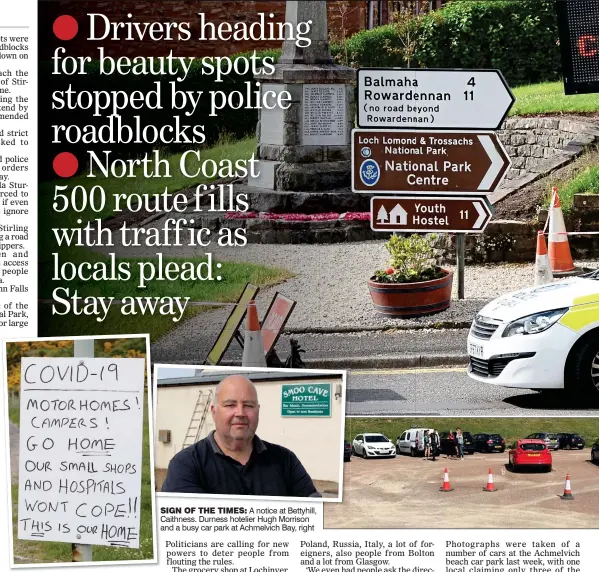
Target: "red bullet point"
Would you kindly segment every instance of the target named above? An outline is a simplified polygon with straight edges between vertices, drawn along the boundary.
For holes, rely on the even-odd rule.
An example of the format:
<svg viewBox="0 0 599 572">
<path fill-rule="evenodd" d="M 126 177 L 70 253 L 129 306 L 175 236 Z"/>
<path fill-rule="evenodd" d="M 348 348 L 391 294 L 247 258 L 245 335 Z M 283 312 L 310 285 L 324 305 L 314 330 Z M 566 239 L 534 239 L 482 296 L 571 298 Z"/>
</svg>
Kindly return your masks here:
<svg viewBox="0 0 599 572">
<path fill-rule="evenodd" d="M 55 157 L 53 163 L 53 169 L 57 175 L 63 178 L 67 178 L 72 176 L 78 171 L 78 160 L 71 152 L 62 152 Z"/>
<path fill-rule="evenodd" d="M 78 32 L 78 23 L 72 16 L 66 15 L 62 15 L 55 20 L 53 24 L 53 33 L 58 39 L 66 41 L 74 38 Z"/>
</svg>

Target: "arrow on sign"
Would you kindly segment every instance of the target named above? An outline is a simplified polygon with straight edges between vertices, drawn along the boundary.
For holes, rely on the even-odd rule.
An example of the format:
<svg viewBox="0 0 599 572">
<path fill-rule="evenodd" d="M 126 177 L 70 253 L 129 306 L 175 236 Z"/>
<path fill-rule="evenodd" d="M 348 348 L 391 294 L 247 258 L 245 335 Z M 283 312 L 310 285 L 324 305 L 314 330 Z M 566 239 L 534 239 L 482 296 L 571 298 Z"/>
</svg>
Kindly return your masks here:
<svg viewBox="0 0 599 572">
<path fill-rule="evenodd" d="M 390 219 L 388 224 L 392 224 L 405 225 L 407 224 L 407 212 L 398 202 L 393 208 L 390 213 Z M 399 221 L 397 220 L 399 216 Z"/>
<path fill-rule="evenodd" d="M 490 190 L 491 186 L 497 178 L 497 177 L 505 165 L 505 159 L 498 153 L 494 143 L 489 135 L 479 135 L 478 137 L 480 142 L 491 160 L 491 165 L 480 184 L 477 190 L 485 191 Z"/>
<path fill-rule="evenodd" d="M 473 230 L 477 230 L 481 228 L 486 221 L 487 221 L 488 213 L 480 202 L 474 200 L 473 204 L 475 208 L 479 215 L 475 222 L 473 226 Z"/>
</svg>

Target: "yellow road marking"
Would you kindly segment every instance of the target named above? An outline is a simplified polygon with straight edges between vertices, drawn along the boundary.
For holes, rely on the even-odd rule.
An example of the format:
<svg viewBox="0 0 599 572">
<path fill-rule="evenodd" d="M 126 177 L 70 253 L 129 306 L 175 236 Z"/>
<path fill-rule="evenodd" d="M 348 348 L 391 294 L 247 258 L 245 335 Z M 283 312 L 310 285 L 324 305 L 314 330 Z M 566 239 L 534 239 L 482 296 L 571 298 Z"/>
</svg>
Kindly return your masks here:
<svg viewBox="0 0 599 572">
<path fill-rule="evenodd" d="M 362 370 L 358 371 L 350 370 L 352 375 L 396 375 L 403 374 L 424 373 L 447 372 L 466 372 L 468 368 L 416 368 L 412 369 L 379 370 Z"/>
</svg>

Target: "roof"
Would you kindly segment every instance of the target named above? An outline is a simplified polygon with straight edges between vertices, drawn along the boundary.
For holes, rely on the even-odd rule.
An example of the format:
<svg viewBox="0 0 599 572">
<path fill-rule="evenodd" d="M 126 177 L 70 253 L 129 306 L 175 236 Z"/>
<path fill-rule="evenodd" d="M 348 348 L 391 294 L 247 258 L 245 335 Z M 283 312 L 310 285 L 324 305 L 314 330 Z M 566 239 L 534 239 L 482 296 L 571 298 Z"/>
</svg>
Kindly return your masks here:
<svg viewBox="0 0 599 572">
<path fill-rule="evenodd" d="M 304 380 L 309 383 L 315 380 L 343 381 L 340 373 L 323 371 L 324 372 L 301 372 L 282 369 L 257 372 L 255 371 L 250 372 L 242 370 L 235 370 L 220 371 L 210 370 L 198 370 L 194 376 L 169 378 L 165 379 L 158 379 L 157 383 L 157 387 L 167 387 L 197 385 L 208 384 L 216 384 L 226 377 L 233 375 L 243 375 L 255 383 L 278 381 L 285 381 L 296 382 Z"/>
</svg>

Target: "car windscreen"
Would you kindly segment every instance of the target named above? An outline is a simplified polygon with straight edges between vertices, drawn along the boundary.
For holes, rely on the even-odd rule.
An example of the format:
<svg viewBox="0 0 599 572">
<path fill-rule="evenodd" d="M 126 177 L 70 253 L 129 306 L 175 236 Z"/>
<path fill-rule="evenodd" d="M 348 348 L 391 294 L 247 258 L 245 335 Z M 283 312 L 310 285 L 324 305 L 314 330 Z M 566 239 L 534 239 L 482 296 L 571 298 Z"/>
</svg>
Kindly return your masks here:
<svg viewBox="0 0 599 572">
<path fill-rule="evenodd" d="M 558 435 L 556 434 L 547 434 L 547 438 L 552 440 L 556 440 L 558 439 Z"/>
<path fill-rule="evenodd" d="M 382 436 L 365 436 L 365 441 L 369 443 L 388 443 L 389 441 L 387 438 L 381 435 Z"/>
<path fill-rule="evenodd" d="M 501 435 L 497 434 L 492 434 L 491 433 L 490 438 L 495 439 L 501 439 Z"/>
<path fill-rule="evenodd" d="M 542 451 L 546 449 L 546 445 L 539 443 L 525 443 L 520 446 L 522 450 L 527 451 Z"/>
</svg>

